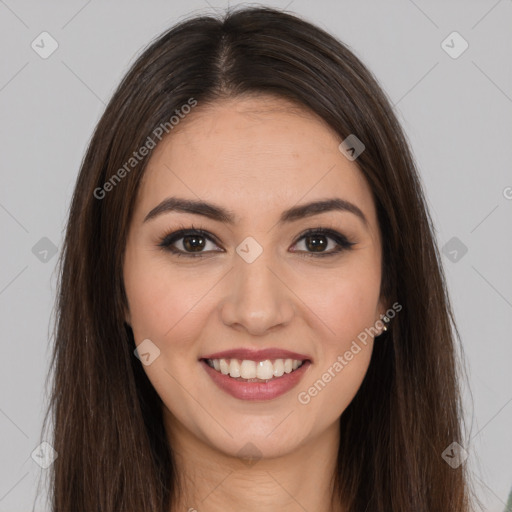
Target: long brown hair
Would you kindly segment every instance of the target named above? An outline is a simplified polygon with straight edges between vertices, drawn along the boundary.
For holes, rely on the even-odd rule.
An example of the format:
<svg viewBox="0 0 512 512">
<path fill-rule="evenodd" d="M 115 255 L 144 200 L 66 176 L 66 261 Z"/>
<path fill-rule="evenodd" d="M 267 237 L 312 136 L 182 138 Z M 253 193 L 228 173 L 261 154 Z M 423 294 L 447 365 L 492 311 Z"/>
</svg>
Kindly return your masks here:
<svg viewBox="0 0 512 512">
<path fill-rule="evenodd" d="M 360 389 L 340 418 L 341 437 L 333 498 L 353 512 L 464 512 L 470 510 L 472 493 L 465 463 L 453 469 L 441 455 L 453 441 L 463 446 L 460 374 L 462 369 L 455 341 L 460 339 L 451 309 L 445 279 L 422 186 L 408 144 L 390 102 L 371 73 L 348 47 L 321 29 L 293 15 L 262 7 L 230 10 L 221 18 L 201 16 L 184 20 L 154 40 L 137 59 L 116 90 L 96 128 L 84 157 L 72 199 L 60 265 L 52 361 L 53 383 L 44 429 L 51 411 L 54 429 L 51 443 L 58 455 L 50 469 L 52 511 L 152 512 L 168 512 L 179 491 L 173 452 L 164 431 L 161 401 L 134 354 L 133 332 L 123 319 L 127 302 L 122 279 L 123 255 L 136 192 L 152 150 L 135 162 L 130 160 L 160 125 L 170 132 L 170 117 L 192 99 L 201 105 L 227 97 L 266 93 L 292 100 L 324 119 L 344 139 L 353 133 L 366 145 L 357 162 L 373 193 L 383 244 L 381 293 L 404 307 L 375 345 L 370 365 Z"/>
</svg>

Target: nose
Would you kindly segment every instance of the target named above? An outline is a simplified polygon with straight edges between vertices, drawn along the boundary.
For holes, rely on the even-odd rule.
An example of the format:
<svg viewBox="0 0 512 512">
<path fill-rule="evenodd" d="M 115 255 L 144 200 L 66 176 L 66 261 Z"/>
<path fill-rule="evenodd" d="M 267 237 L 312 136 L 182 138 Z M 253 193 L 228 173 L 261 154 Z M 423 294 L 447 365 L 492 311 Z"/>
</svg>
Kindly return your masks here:
<svg viewBox="0 0 512 512">
<path fill-rule="evenodd" d="M 228 275 L 225 285 L 226 295 L 221 304 L 221 317 L 225 325 L 240 330 L 244 330 L 253 335 L 260 336 L 276 329 L 288 325 L 296 310 L 294 303 L 295 295 L 286 280 L 283 272 L 278 265 L 267 256 L 266 251 L 261 254 L 255 261 L 249 263 L 240 257 L 236 256 L 234 262 L 234 267 Z"/>
</svg>

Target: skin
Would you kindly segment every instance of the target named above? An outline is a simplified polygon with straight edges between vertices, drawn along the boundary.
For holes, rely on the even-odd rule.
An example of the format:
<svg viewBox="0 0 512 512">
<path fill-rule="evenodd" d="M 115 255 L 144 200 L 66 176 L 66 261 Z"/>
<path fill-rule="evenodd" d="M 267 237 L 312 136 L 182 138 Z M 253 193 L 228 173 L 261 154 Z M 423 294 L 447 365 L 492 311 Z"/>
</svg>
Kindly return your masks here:
<svg viewBox="0 0 512 512">
<path fill-rule="evenodd" d="M 149 338 L 161 353 L 151 364 L 142 367 L 164 403 L 165 425 L 182 479 L 183 493 L 171 510 L 223 511 L 228 510 L 260 511 L 265 510 L 298 511 L 343 510 L 329 503 L 339 440 L 339 418 L 359 389 L 370 361 L 374 341 L 371 335 L 356 356 L 306 404 L 298 402 L 298 392 L 306 391 L 346 352 L 364 329 L 375 325 L 389 306 L 380 295 L 381 269 L 381 241 L 372 193 L 355 161 L 350 161 L 337 149 L 342 139 L 314 114 L 279 99 L 262 95 L 218 101 L 210 105 L 199 105 L 155 148 L 141 183 L 129 231 L 123 268 L 128 304 L 126 320 L 133 329 L 136 345 Z M 206 354 L 239 347 L 256 348 L 278 347 L 309 355 L 313 362 L 296 388 L 273 400 L 253 402 L 236 399 L 216 387 L 198 359 Z M 233 226 L 192 213 L 166 212 L 144 223 L 147 213 L 169 196 L 204 200 L 229 209 L 238 217 Z M 205 239 L 204 258 L 176 256 L 157 245 L 169 232 L 193 226 L 211 233 L 219 241 Z M 276 223 L 282 211 L 295 205 L 335 197 L 345 199 L 358 206 L 367 218 L 367 226 L 353 212 L 327 211 L 282 225 Z M 305 229 L 322 227 L 334 229 L 357 244 L 337 254 L 321 258 L 301 235 Z M 263 247 L 262 255 L 249 264 L 234 250 L 249 235 Z M 191 251 L 182 238 L 172 244 L 178 249 Z M 338 244 L 328 236 L 325 252 L 331 252 Z M 239 457 L 240 450 L 256 459 L 250 464 Z"/>
</svg>

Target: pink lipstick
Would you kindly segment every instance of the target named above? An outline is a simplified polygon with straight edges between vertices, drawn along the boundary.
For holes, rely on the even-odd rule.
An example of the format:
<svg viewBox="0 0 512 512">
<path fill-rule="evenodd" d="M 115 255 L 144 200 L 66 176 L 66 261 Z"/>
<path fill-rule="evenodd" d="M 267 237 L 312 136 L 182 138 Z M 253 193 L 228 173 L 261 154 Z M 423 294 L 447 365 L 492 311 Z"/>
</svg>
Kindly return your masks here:
<svg viewBox="0 0 512 512">
<path fill-rule="evenodd" d="M 260 350 L 242 349 L 235 349 L 209 354 L 201 358 L 200 362 L 205 370 L 216 385 L 223 391 L 238 399 L 257 401 L 272 400 L 286 393 L 297 385 L 312 364 L 312 360 L 310 356 L 286 350 L 274 348 Z"/>
</svg>

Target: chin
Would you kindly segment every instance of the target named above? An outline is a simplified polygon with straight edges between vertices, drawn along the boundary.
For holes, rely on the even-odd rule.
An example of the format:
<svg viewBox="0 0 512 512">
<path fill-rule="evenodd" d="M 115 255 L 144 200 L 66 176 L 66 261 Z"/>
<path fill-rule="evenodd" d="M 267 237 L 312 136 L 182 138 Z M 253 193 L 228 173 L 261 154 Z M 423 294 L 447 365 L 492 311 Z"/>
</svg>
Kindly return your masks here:
<svg viewBox="0 0 512 512">
<path fill-rule="evenodd" d="M 223 421 L 224 429 L 220 427 L 213 430 L 211 421 L 207 421 L 203 426 L 204 430 L 201 436 L 205 442 L 213 448 L 223 453 L 227 456 L 241 458 L 273 458 L 283 456 L 293 452 L 303 443 L 308 434 L 304 427 L 304 422 L 299 421 L 295 412 L 285 419 L 289 413 L 280 412 L 279 417 L 269 417 L 245 416 L 239 421 Z M 296 430 L 301 425 L 301 432 Z"/>
</svg>

